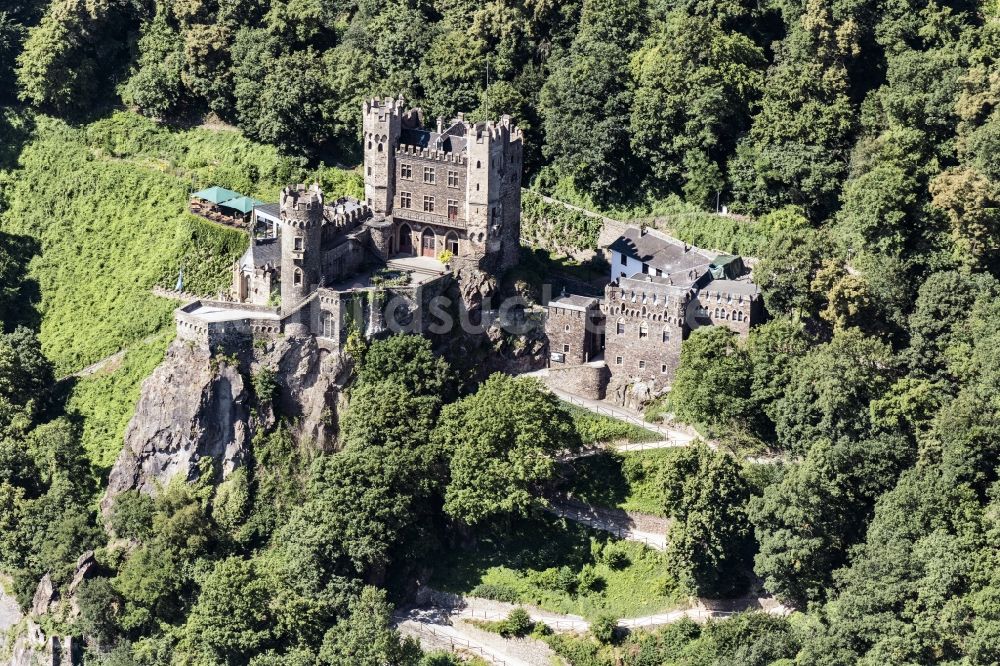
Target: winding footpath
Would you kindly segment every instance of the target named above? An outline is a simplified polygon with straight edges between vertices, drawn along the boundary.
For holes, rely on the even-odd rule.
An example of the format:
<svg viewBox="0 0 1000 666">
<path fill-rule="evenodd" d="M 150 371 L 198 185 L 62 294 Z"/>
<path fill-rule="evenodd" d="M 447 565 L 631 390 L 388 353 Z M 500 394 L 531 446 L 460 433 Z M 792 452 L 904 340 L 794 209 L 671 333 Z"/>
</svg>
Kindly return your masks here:
<svg viewBox="0 0 1000 666">
<path fill-rule="evenodd" d="M 551 653 L 542 642 L 532 639 L 507 639 L 475 627 L 470 621 L 502 621 L 514 609 L 520 607 L 527 611 L 534 622 L 544 623 L 555 632 L 586 633 L 591 625 L 586 619 L 576 615 L 554 613 L 538 608 L 440 592 L 424 587 L 418 594 L 419 607 L 403 609 L 396 613 L 393 620 L 401 633 L 418 639 L 426 650 L 442 649 L 479 656 L 491 663 L 503 666 L 548 666 Z M 785 616 L 794 610 L 768 597 L 751 596 L 722 602 L 700 600 L 693 606 L 645 616 L 619 619 L 618 626 L 630 630 L 668 625 L 686 618 L 699 623 L 725 620 L 747 610 L 756 610 L 770 614 Z"/>
</svg>

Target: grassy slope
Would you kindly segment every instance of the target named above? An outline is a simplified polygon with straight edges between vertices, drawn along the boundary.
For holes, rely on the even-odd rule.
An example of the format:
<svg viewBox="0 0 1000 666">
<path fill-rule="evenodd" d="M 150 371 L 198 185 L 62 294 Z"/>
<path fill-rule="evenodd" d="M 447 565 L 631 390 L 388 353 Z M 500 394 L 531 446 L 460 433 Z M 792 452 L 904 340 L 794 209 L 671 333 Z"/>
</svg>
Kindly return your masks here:
<svg viewBox="0 0 1000 666">
<path fill-rule="evenodd" d="M 589 410 L 561 401 L 560 405 L 571 417 L 584 445 L 589 445 L 601 443 L 626 442 L 636 443 L 658 441 L 663 437 L 653 431 L 612 417 L 596 414 Z"/>
<path fill-rule="evenodd" d="M 481 538 L 473 549 L 452 551 L 435 571 L 430 585 L 455 593 L 471 593 L 477 585 L 483 584 L 500 586 L 512 592 L 520 602 L 532 604 L 556 612 L 579 614 L 590 619 L 606 612 L 621 617 L 645 615 L 676 606 L 683 598 L 672 578 L 664 554 L 649 549 L 637 543 L 617 540 L 609 535 L 572 523 L 547 517 L 517 522 L 495 536 Z M 604 589 L 569 592 L 554 588 L 546 583 L 553 572 L 542 573 L 551 568 L 566 566 L 576 576 L 586 565 L 605 580 Z M 609 542 L 612 548 L 627 553 L 627 564 L 621 568 L 611 568 L 600 554 Z"/>
<path fill-rule="evenodd" d="M 679 449 L 654 449 L 640 452 L 618 453 L 608 452 L 575 460 L 567 464 L 568 487 L 575 499 L 599 506 L 616 508 L 665 517 L 663 496 L 659 481 L 659 471 L 677 455 Z"/>
<path fill-rule="evenodd" d="M 67 411 L 82 421 L 82 444 L 95 471 L 102 477 L 109 471 L 122 445 L 125 429 L 134 412 L 139 397 L 141 384 L 162 360 L 167 347 L 174 337 L 174 330 L 168 327 L 150 338 L 130 346 L 120 364 L 91 376 L 78 380 L 73 387 L 67 406 Z"/>
<path fill-rule="evenodd" d="M 41 252 L 31 262 L 30 275 L 41 288 L 42 343 L 60 373 L 72 372 L 170 325 L 174 302 L 150 296 L 152 285 L 172 286 L 183 263 L 187 289 L 209 295 L 229 283 L 229 266 L 246 245 L 246 234 L 202 221 L 185 211 L 190 189 L 214 183 L 267 200 L 275 200 L 282 184 L 315 175 L 343 192 L 356 190 L 355 179 L 331 170 L 309 175 L 297 161 L 279 155 L 273 148 L 256 144 L 236 133 L 195 129 L 176 132 L 124 111 L 78 129 L 48 117 L 37 117 L 34 135 L 21 151 L 18 170 L 12 173 L 6 195 L 9 209 L 0 216 L 0 230 L 38 238 Z"/>
</svg>

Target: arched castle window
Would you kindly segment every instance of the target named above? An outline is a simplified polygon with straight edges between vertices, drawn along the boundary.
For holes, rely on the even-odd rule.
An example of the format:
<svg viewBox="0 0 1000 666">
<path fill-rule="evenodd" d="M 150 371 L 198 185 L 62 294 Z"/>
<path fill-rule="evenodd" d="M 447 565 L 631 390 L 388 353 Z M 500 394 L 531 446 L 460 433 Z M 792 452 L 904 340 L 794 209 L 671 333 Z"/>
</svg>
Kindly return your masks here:
<svg viewBox="0 0 1000 666">
<path fill-rule="evenodd" d="M 377 147 L 377 151 L 380 153 L 383 152 L 383 144 L 381 143 L 379 143 Z"/>
<path fill-rule="evenodd" d="M 714 312 L 714 316 L 715 318 L 719 318 L 720 316 L 720 312 L 719 308 L 715 308 Z"/>
<path fill-rule="evenodd" d="M 476 168 L 478 169 L 481 168 L 481 161 L 477 160 L 476 164 Z M 478 186 L 477 184 L 477 188 L 478 190 Z"/>
<path fill-rule="evenodd" d="M 327 311 L 323 311 L 321 315 L 321 333 L 323 337 L 331 338 L 334 337 L 334 319 L 333 314 Z"/>
<path fill-rule="evenodd" d="M 303 277 L 301 269 L 296 268 L 293 274 L 293 286 L 302 286 Z"/>
<path fill-rule="evenodd" d="M 459 241 L 457 235 L 453 232 L 449 232 L 446 237 L 445 241 L 445 245 L 446 249 L 454 255 L 457 256 L 459 252 Z"/>
<path fill-rule="evenodd" d="M 645 321 L 640 324 L 639 331 L 639 339 L 643 339 L 648 337 L 648 325 Z"/>
<path fill-rule="evenodd" d="M 741 311 L 737 311 L 737 321 L 743 321 L 743 314 Z"/>
</svg>

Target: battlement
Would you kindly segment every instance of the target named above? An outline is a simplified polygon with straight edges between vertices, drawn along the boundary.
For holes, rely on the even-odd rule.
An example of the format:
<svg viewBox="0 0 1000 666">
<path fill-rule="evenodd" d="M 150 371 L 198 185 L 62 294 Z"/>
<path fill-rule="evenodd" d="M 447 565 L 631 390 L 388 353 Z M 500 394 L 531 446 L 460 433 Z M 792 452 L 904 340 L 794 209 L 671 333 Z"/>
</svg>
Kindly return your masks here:
<svg viewBox="0 0 1000 666">
<path fill-rule="evenodd" d="M 490 120 L 477 123 L 466 123 L 466 133 L 470 142 L 481 143 L 487 137 L 491 142 L 500 141 L 511 143 L 523 143 L 523 131 L 514 124 L 511 116 L 505 114 L 497 121 Z"/>
<path fill-rule="evenodd" d="M 315 183 L 308 187 L 302 184 L 283 188 L 279 200 L 280 211 L 282 219 L 287 223 L 297 227 L 316 225 L 322 223 L 324 211 L 324 198 L 318 184 Z"/>
<path fill-rule="evenodd" d="M 400 144 L 395 152 L 397 157 L 401 156 L 412 157 L 458 165 L 466 165 L 468 161 L 466 156 L 458 153 L 406 144 Z"/>
<path fill-rule="evenodd" d="M 373 98 L 369 99 L 364 102 L 364 117 L 374 116 L 383 121 L 390 115 L 401 116 L 405 111 L 405 103 L 401 94 L 398 98 L 385 97 L 384 99 Z"/>
</svg>

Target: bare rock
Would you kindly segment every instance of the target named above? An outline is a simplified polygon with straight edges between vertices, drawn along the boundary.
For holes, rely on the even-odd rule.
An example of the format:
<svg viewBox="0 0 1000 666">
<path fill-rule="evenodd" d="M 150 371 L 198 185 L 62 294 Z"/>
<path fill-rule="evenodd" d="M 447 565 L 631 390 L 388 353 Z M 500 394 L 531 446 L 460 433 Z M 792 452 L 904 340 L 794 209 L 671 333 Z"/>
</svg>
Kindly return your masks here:
<svg viewBox="0 0 1000 666">
<path fill-rule="evenodd" d="M 329 450 L 335 441 L 337 430 L 336 405 L 346 367 L 343 356 L 320 348 L 314 337 L 302 338 L 282 338 L 272 344 L 259 362 L 254 364 L 255 368 L 267 367 L 275 371 L 280 390 L 279 400 L 281 413 L 291 417 L 298 425 L 296 434 L 300 440 L 310 442 L 320 450 Z"/>
<path fill-rule="evenodd" d="M 52 654 L 47 649 L 47 643 L 46 638 L 40 626 L 28 619 L 24 632 L 19 635 L 13 646 L 11 657 L 10 666 L 34 666 L 38 664 L 51 663 Z"/>
<path fill-rule="evenodd" d="M 208 351 L 178 340 L 171 345 L 163 362 L 143 384 L 140 400 L 126 431 L 124 446 L 110 474 L 108 488 L 100 507 L 105 514 L 110 510 L 114 497 L 125 490 L 134 490 L 154 494 L 175 476 L 180 475 L 187 480 L 195 480 L 199 474 L 199 461 L 207 456 L 213 459 L 217 473 L 224 478 L 242 464 L 248 453 L 250 445 L 248 391 L 239 368 L 213 358 Z"/>
<path fill-rule="evenodd" d="M 51 604 L 56 600 L 56 593 L 50 576 L 47 572 L 40 580 L 33 598 L 31 612 L 35 616 L 40 616 L 47 613 Z"/>
<path fill-rule="evenodd" d="M 98 568 L 98 564 L 93 550 L 88 550 L 81 555 L 77 562 L 75 573 L 68 589 L 70 595 L 74 595 L 79 586 L 86 580 L 92 577 L 96 574 Z"/>
</svg>

